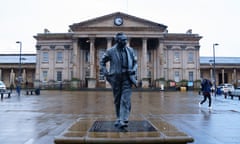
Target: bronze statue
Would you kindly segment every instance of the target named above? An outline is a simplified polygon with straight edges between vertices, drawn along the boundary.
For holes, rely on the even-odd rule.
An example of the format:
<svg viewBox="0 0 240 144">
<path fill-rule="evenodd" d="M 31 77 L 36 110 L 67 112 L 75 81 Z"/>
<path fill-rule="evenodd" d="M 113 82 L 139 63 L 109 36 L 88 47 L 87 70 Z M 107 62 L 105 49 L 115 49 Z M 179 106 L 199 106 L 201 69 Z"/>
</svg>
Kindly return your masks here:
<svg viewBox="0 0 240 144">
<path fill-rule="evenodd" d="M 126 46 L 127 42 L 127 36 L 123 33 L 117 33 L 115 37 L 116 44 L 111 48 L 107 50 L 105 54 L 103 56 L 100 62 L 101 70 L 106 77 L 107 81 L 111 84 L 113 92 L 116 115 L 117 119 L 114 125 L 119 128 L 123 128 L 128 127 L 128 119 L 130 114 L 131 106 L 132 85 L 136 86 L 137 82 L 136 79 L 137 67 L 137 58 L 134 52 L 133 48 Z M 110 66 L 109 71 L 107 70 L 106 65 L 108 61 L 110 62 Z"/>
</svg>

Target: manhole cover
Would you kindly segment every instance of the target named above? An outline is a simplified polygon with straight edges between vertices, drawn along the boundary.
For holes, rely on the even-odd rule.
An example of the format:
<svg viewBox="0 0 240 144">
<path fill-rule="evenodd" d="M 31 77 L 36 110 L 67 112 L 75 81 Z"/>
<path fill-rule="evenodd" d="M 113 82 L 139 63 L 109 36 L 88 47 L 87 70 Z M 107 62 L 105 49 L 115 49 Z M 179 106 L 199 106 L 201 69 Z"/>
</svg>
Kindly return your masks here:
<svg viewBox="0 0 240 144">
<path fill-rule="evenodd" d="M 126 128 L 127 132 L 149 132 L 158 131 L 147 121 L 129 121 L 128 127 Z M 114 126 L 114 121 L 95 121 L 90 130 L 88 131 L 91 132 L 117 132 L 122 131 L 120 130 Z"/>
</svg>

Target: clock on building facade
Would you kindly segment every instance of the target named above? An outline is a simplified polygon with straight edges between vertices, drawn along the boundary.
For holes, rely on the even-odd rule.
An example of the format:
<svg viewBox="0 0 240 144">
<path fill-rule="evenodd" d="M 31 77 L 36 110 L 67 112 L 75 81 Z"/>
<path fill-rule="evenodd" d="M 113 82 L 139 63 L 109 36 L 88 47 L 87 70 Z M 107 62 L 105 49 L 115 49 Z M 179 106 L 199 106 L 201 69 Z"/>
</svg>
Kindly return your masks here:
<svg viewBox="0 0 240 144">
<path fill-rule="evenodd" d="M 119 17 L 116 17 L 114 20 L 114 24 L 118 26 L 122 25 L 123 23 L 123 18 Z"/>
</svg>

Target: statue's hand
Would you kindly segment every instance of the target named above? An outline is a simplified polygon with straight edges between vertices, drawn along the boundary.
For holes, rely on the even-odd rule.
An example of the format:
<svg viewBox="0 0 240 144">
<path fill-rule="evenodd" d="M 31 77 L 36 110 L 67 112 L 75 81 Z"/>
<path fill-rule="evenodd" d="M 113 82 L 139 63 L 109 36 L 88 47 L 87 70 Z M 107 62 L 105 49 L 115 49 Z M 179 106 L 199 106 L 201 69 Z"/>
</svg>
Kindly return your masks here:
<svg viewBox="0 0 240 144">
<path fill-rule="evenodd" d="M 106 69 L 103 74 L 105 75 L 103 76 L 108 76 L 109 74 L 109 73 Z"/>
</svg>

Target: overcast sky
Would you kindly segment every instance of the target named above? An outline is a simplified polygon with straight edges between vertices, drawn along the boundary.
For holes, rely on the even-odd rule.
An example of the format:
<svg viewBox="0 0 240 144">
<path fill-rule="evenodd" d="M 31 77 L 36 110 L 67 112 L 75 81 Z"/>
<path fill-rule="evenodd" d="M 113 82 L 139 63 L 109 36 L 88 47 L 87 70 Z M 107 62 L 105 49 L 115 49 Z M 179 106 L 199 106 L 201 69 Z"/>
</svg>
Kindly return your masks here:
<svg viewBox="0 0 240 144">
<path fill-rule="evenodd" d="M 220 45 L 215 47 L 215 52 L 216 56 L 224 56 L 239 57 L 240 42 L 238 42 L 240 35 L 240 0 L 0 0 L 0 39 L 1 53 L 19 53 L 19 44 L 16 44 L 16 41 L 22 41 L 22 53 L 36 53 L 35 49 L 36 41 L 33 36 L 43 32 L 44 28 L 50 29 L 50 32 L 57 33 L 67 32 L 69 25 L 116 12 L 121 12 L 148 20 L 168 26 L 169 33 L 184 33 L 190 28 L 194 34 L 198 34 L 203 37 L 200 41 L 200 56 L 213 56 L 213 43 L 217 43 Z"/>
</svg>

